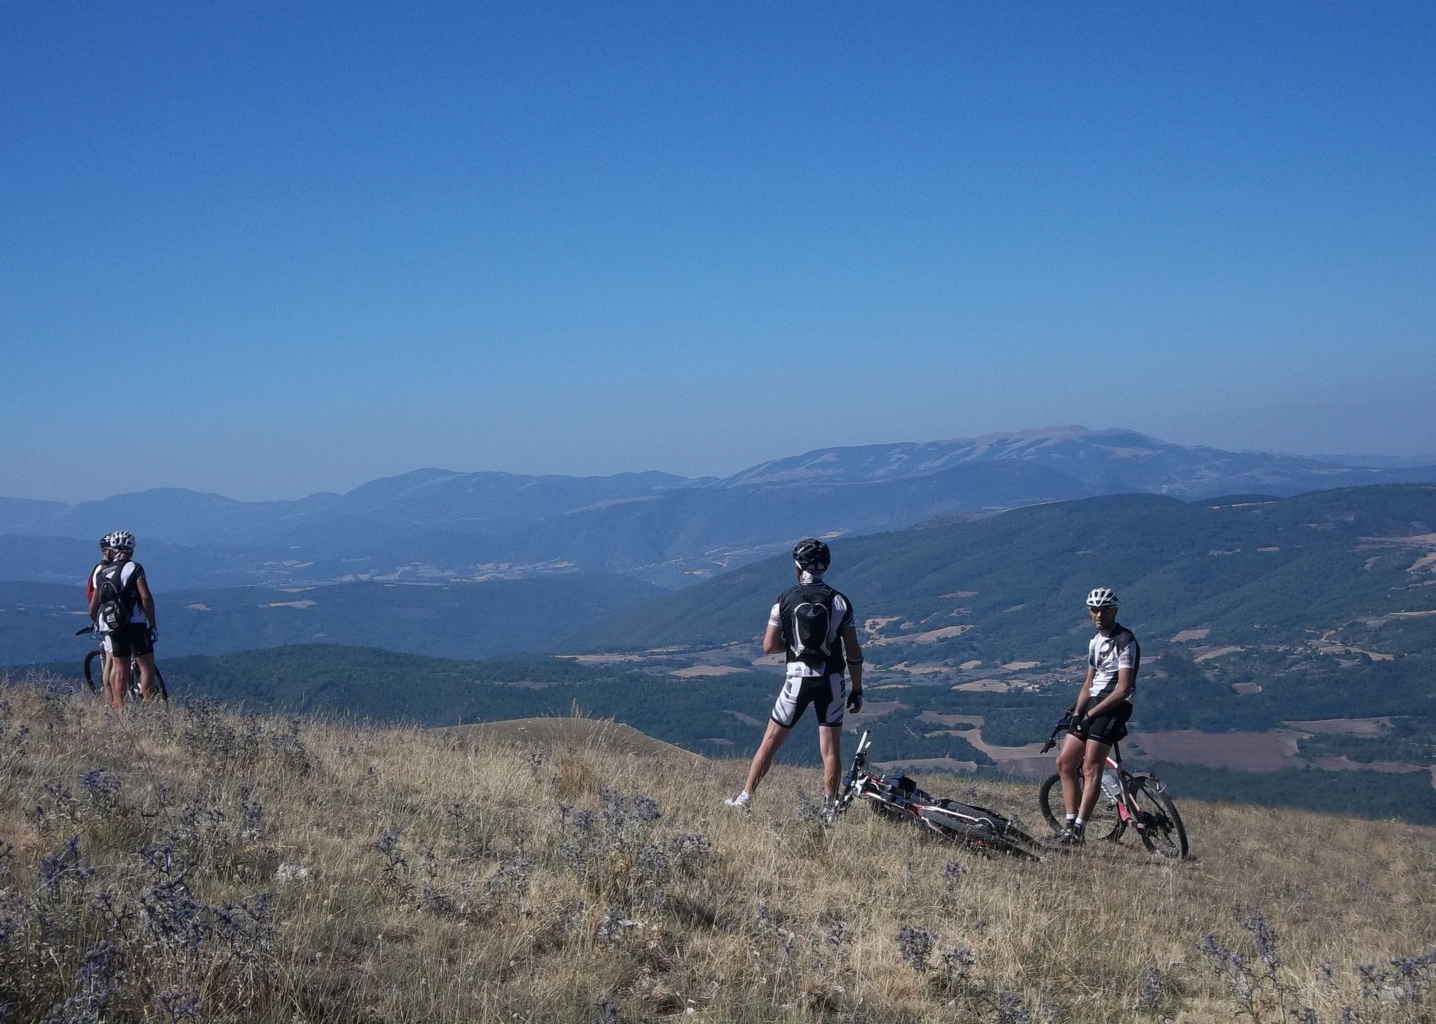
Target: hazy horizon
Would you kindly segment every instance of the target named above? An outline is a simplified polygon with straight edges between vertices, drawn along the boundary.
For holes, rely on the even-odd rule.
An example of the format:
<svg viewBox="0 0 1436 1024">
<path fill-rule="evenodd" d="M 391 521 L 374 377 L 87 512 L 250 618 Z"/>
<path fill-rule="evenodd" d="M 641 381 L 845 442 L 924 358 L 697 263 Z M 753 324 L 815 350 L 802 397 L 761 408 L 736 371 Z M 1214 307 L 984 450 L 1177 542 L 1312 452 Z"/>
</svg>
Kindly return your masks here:
<svg viewBox="0 0 1436 1024">
<path fill-rule="evenodd" d="M 252 496 L 242 496 L 221 491 L 171 484 L 161 486 L 198 491 L 247 502 L 270 501 L 292 501 L 324 493 L 344 494 L 374 480 L 402 476 L 414 472 L 433 471 L 458 474 L 495 472 L 526 476 L 607 476 L 631 473 L 661 472 L 690 479 L 723 478 L 767 462 L 803 455 L 821 448 L 777 454 L 717 472 L 699 473 L 677 473 L 654 466 L 624 468 L 608 473 L 590 473 L 574 474 L 486 468 L 459 468 L 451 466 L 419 465 L 359 480 L 340 488 L 315 488 L 295 493 Z M 964 437 L 880 441 L 843 447 L 883 446 L 918 443 L 948 443 L 979 439 L 986 436 L 1008 436 L 1016 434 L 1037 434 L 1070 428 L 1075 425 L 1052 425 L 1015 431 L 999 431 Z M 1391 458 L 1410 466 L 1436 466 L 1436 454 L 1425 456 L 1382 456 L 1369 453 L 1328 453 L 1324 455 L 1304 455 L 1292 452 L 1269 452 L 1268 454 L 1294 455 L 1306 458 L 1335 460 L 1350 459 L 1355 463 Z M 39 494 L 0 493 L 0 497 L 64 502 L 71 505 L 154 488 L 139 488 L 132 490 L 122 490 L 68 499 Z M 1128 428 L 1089 428 L 1096 432 L 1109 429 L 1129 429 Z M 1167 443 L 1178 443 L 1166 438 L 1152 438 Z M 1197 443 L 1194 447 L 1221 447 Z M 1262 451 L 1258 449 L 1241 449 L 1235 451 Z"/>
</svg>

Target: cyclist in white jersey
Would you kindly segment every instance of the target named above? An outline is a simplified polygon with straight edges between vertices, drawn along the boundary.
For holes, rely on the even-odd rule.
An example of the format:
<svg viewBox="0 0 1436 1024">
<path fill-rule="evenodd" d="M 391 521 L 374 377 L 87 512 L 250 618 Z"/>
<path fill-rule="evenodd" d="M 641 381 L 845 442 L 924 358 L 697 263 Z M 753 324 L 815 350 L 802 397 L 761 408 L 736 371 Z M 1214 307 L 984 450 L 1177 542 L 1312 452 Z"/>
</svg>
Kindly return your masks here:
<svg viewBox="0 0 1436 1024">
<path fill-rule="evenodd" d="M 862 704 L 862 654 L 856 632 L 854 616 L 850 600 L 821 580 L 830 563 L 830 550 L 823 541 L 807 537 L 794 548 L 793 555 L 798 585 L 783 593 L 771 609 L 763 645 L 765 653 L 786 655 L 785 683 L 775 703 L 764 737 L 752 761 L 744 790 L 724 803 L 742 810 L 750 810 L 752 796 L 770 768 L 775 755 L 811 703 L 818 719 L 820 750 L 824 766 L 824 819 L 832 821 L 841 771 L 840 736 L 845 710 L 857 714 Z M 851 673 L 852 689 L 844 692 L 844 668 Z"/>
<path fill-rule="evenodd" d="M 1140 665 L 1140 647 L 1133 633 L 1115 621 L 1119 602 L 1110 588 L 1095 588 L 1085 600 L 1096 634 L 1089 643 L 1088 671 L 1073 710 L 1072 724 L 1057 757 L 1066 814 L 1066 827 L 1051 840 L 1058 845 L 1075 846 L 1083 843 L 1085 824 L 1101 793 L 1101 780 L 1109 747 L 1126 735 L 1125 725 L 1132 712 L 1131 699 Z"/>
<path fill-rule="evenodd" d="M 107 699 L 113 707 L 119 708 L 129 687 L 130 659 L 132 654 L 139 668 L 141 695 L 147 699 L 151 695 L 155 677 L 153 648 L 157 638 L 155 604 L 142 566 L 132 558 L 135 546 L 135 537 L 129 531 L 114 531 L 101 540 L 101 544 L 106 553 L 106 561 L 95 567 L 90 578 L 90 616 L 107 654 L 104 681 Z"/>
</svg>

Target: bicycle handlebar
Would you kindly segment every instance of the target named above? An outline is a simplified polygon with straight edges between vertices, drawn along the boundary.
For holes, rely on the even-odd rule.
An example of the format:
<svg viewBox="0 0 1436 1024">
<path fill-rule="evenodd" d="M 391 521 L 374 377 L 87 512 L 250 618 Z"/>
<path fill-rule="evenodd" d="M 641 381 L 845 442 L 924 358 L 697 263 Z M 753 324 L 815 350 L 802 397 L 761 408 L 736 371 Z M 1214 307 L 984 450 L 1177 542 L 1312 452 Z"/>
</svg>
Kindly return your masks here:
<svg viewBox="0 0 1436 1024">
<path fill-rule="evenodd" d="M 1040 753 L 1045 754 L 1057 744 L 1059 734 L 1065 730 L 1069 729 L 1073 718 L 1073 712 L 1070 710 L 1065 713 L 1063 717 L 1055 726 L 1050 736 L 1043 747 Z"/>
<path fill-rule="evenodd" d="M 75 635 L 78 637 L 88 633 L 94 632 L 95 627 L 91 625 L 76 631 Z"/>
</svg>

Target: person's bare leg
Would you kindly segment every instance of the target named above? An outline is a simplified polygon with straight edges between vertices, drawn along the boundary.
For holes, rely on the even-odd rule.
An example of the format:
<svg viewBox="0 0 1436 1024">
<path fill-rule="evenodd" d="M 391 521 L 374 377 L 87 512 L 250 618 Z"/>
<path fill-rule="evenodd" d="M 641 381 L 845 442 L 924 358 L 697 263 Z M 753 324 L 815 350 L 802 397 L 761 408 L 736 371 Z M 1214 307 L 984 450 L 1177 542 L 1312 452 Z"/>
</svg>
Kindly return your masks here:
<svg viewBox="0 0 1436 1024">
<path fill-rule="evenodd" d="M 1097 800 L 1101 793 L 1101 780 L 1109 745 L 1092 740 L 1086 743 L 1084 770 L 1084 779 L 1085 783 L 1078 817 L 1085 823 L 1089 818 Z"/>
<path fill-rule="evenodd" d="M 128 687 L 129 677 L 128 659 L 117 657 L 111 654 L 107 658 L 107 685 L 108 695 L 111 706 L 118 708 L 122 706 L 124 695 Z"/>
<path fill-rule="evenodd" d="M 824 767 L 824 784 L 827 797 L 836 798 L 841 776 L 841 727 L 822 725 L 819 729 L 820 751 Z"/>
<path fill-rule="evenodd" d="M 155 673 L 154 654 L 151 652 L 146 654 L 137 655 L 136 660 L 139 670 L 141 695 L 145 700 L 150 699 L 154 691 L 153 684 Z"/>
<path fill-rule="evenodd" d="M 774 757 L 791 731 L 770 719 L 763 739 L 751 763 L 745 787 L 745 791 L 751 795 L 755 794 L 758 786 L 771 768 Z"/>
<path fill-rule="evenodd" d="M 1083 793 L 1078 780 L 1083 764 L 1083 742 L 1069 733 L 1064 737 L 1056 764 L 1061 779 L 1064 807 L 1067 815 L 1078 815 L 1080 799 Z"/>
</svg>

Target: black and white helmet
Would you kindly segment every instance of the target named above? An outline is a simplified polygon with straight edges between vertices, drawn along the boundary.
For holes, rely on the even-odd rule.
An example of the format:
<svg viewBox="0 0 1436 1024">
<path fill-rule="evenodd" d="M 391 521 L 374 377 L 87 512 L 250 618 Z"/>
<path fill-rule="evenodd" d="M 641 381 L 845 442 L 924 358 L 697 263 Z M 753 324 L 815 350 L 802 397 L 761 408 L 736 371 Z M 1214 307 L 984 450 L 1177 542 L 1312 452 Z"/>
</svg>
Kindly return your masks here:
<svg viewBox="0 0 1436 1024">
<path fill-rule="evenodd" d="M 122 530 L 109 533 L 102 539 L 101 544 L 106 547 L 113 549 L 132 553 L 135 549 L 135 537 L 131 532 Z"/>
<path fill-rule="evenodd" d="M 806 538 L 798 542 L 793 550 L 792 557 L 799 568 L 811 572 L 823 572 L 830 566 L 830 551 L 827 544 L 817 538 Z"/>
<path fill-rule="evenodd" d="M 1118 597 L 1112 589 L 1104 587 L 1099 587 L 1092 590 L 1087 596 L 1086 605 L 1089 609 L 1114 608 L 1118 607 Z"/>
</svg>

